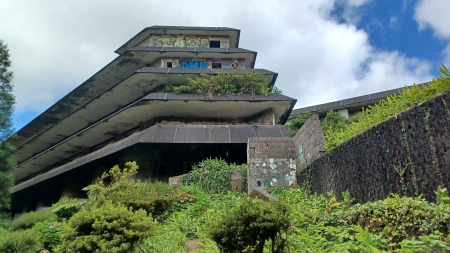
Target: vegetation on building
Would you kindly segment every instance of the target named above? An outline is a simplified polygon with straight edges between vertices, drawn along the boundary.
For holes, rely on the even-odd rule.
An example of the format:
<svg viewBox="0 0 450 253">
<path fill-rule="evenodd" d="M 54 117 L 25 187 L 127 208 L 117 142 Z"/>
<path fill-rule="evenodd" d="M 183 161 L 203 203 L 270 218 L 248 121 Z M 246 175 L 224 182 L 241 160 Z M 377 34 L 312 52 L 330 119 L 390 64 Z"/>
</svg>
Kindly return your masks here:
<svg viewBox="0 0 450 253">
<path fill-rule="evenodd" d="M 270 81 L 262 72 L 226 73 L 220 72 L 214 75 L 208 74 L 200 74 L 199 77 L 193 78 L 188 78 L 188 83 L 185 85 L 166 85 L 164 89 L 166 92 L 183 93 L 194 93 L 205 94 L 208 98 L 212 98 L 214 94 L 218 95 L 225 94 L 249 94 L 253 95 L 280 94 L 283 92 L 276 87 L 270 86 Z"/>
</svg>

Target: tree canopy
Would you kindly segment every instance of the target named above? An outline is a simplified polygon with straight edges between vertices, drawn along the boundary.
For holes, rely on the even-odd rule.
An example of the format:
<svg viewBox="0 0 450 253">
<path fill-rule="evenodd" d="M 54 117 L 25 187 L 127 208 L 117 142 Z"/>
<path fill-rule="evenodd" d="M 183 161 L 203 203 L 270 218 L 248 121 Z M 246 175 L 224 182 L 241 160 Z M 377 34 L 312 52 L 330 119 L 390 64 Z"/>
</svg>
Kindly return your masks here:
<svg viewBox="0 0 450 253">
<path fill-rule="evenodd" d="M 9 172 L 15 165 L 15 161 L 12 155 L 13 147 L 8 141 L 14 132 L 11 119 L 14 110 L 15 98 L 12 93 L 13 89 L 12 78 L 13 80 L 13 72 L 9 70 L 11 64 L 9 50 L 7 44 L 2 40 L 0 40 L 0 210 L 10 208 L 10 189 L 14 183 L 14 178 Z"/>
</svg>

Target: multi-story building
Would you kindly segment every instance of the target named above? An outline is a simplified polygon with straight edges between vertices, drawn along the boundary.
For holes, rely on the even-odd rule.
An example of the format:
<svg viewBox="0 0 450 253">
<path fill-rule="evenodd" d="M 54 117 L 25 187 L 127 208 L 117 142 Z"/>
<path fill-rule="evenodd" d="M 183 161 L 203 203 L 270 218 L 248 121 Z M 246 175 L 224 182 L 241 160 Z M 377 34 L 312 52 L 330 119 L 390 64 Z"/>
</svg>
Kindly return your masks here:
<svg viewBox="0 0 450 253">
<path fill-rule="evenodd" d="M 62 196 L 83 197 L 82 188 L 92 183 L 93 179 L 116 164 L 120 165 L 127 161 L 136 161 L 140 167 L 138 177 L 145 181 L 167 180 L 171 176 L 183 174 L 189 171 L 192 165 L 208 157 L 221 157 L 231 162 L 244 163 L 247 159 L 246 149 L 249 137 L 284 137 L 287 131 L 283 126 L 297 100 L 280 94 L 257 95 L 251 94 L 220 95 L 208 96 L 196 93 L 182 94 L 164 92 L 166 85 L 187 85 L 187 78 L 194 78 L 202 74 L 214 75 L 219 72 L 226 73 L 259 72 L 267 77 L 269 87 L 274 85 L 278 74 L 267 70 L 254 68 L 257 52 L 239 48 L 240 30 L 218 27 L 181 27 L 155 26 L 146 28 L 115 51 L 119 56 L 20 130 L 12 144 L 16 145 L 15 155 L 18 165 L 10 172 L 16 177 L 16 184 L 13 189 L 13 212 L 17 213 L 51 205 Z"/>
</svg>

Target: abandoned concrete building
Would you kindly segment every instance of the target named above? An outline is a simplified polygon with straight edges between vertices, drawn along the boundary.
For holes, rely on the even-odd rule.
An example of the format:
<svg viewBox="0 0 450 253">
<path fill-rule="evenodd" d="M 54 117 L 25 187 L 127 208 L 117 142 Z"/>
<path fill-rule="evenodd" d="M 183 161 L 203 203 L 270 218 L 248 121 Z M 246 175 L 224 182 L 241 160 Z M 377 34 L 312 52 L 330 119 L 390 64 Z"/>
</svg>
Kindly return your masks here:
<svg viewBox="0 0 450 253">
<path fill-rule="evenodd" d="M 221 157 L 229 162 L 248 163 L 249 167 L 265 164 L 262 157 L 249 158 L 248 147 L 258 150 L 259 146 L 273 145 L 273 151 L 288 150 L 286 157 L 272 154 L 277 158 L 285 157 L 283 165 L 291 174 L 302 158 L 290 151 L 299 152 L 308 143 L 312 132 L 294 139 L 293 148 L 282 138 L 287 136 L 287 130 L 283 125 L 295 115 L 308 112 L 324 117 L 329 110 L 335 110 L 347 117 L 391 95 L 401 93 L 401 88 L 293 110 L 296 100 L 282 94 L 254 95 L 249 94 L 208 96 L 196 93 L 173 93 L 164 91 L 166 86 L 186 85 L 189 79 L 205 74 L 258 72 L 267 77 L 269 87 L 274 86 L 278 74 L 264 69 L 254 69 L 257 52 L 239 48 L 240 30 L 221 27 L 193 27 L 153 26 L 144 29 L 115 51 L 119 56 L 28 124 L 18 131 L 13 143 L 18 164 L 11 172 L 15 176 L 16 184 L 13 188 L 12 213 L 20 213 L 49 206 L 62 196 L 85 197 L 85 193 L 80 189 L 90 184 L 102 173 L 117 164 L 121 165 L 128 161 L 136 161 L 140 167 L 138 177 L 146 182 L 165 181 L 170 177 L 188 173 L 193 165 L 208 157 Z M 292 185 L 292 175 L 285 174 L 281 178 Z M 258 143 L 266 137 L 279 139 L 275 142 Z M 254 184 L 270 182 L 261 178 L 260 182 L 254 178 Z M 261 140 L 249 141 L 251 137 L 261 137 Z M 259 171 L 263 167 L 254 169 L 255 175 Z M 320 148 L 315 153 L 323 152 Z"/>
<path fill-rule="evenodd" d="M 269 86 L 273 86 L 277 78 L 277 73 L 262 69 L 254 69 L 257 52 L 239 48 L 240 30 L 218 27 L 187 27 L 153 26 L 144 29 L 115 51 L 119 56 L 16 133 L 17 137 L 14 141 L 17 166 L 12 172 L 16 179 L 16 184 L 13 188 L 13 214 L 51 205 L 62 196 L 83 197 L 82 188 L 92 183 L 96 177 L 116 164 L 122 164 L 127 161 L 136 161 L 140 167 L 138 177 L 146 181 L 166 180 L 170 177 L 188 172 L 192 165 L 208 157 L 221 157 L 230 162 L 243 163 L 247 162 L 247 143 L 249 137 L 285 137 L 287 132 L 284 125 L 296 102 L 293 98 L 278 94 L 258 95 L 243 94 L 239 95 L 224 95 L 208 97 L 203 94 L 188 94 L 168 93 L 163 90 L 164 85 L 182 85 L 187 83 L 187 78 L 193 78 L 203 74 L 213 75 L 220 71 L 224 73 L 261 72 L 267 77 Z"/>
</svg>

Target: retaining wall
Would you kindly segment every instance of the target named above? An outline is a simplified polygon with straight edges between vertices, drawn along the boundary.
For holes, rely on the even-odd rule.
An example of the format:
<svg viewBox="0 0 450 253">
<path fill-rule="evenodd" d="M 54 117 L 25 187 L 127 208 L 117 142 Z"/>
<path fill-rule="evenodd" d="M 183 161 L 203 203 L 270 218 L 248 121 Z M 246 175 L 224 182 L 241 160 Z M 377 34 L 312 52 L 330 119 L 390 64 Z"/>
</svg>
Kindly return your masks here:
<svg viewBox="0 0 450 253">
<path fill-rule="evenodd" d="M 409 110 L 376 126 L 344 143 L 322 156 L 311 164 L 307 177 L 312 186 L 312 191 L 322 194 L 331 191 L 338 194 L 348 189 L 357 202 L 362 203 L 382 199 L 394 193 L 410 196 L 415 196 L 422 194 L 427 200 L 434 201 L 435 197 L 434 191 L 441 185 L 450 190 L 450 112 L 449 108 L 450 102 L 450 97 L 447 93 Z"/>
</svg>

